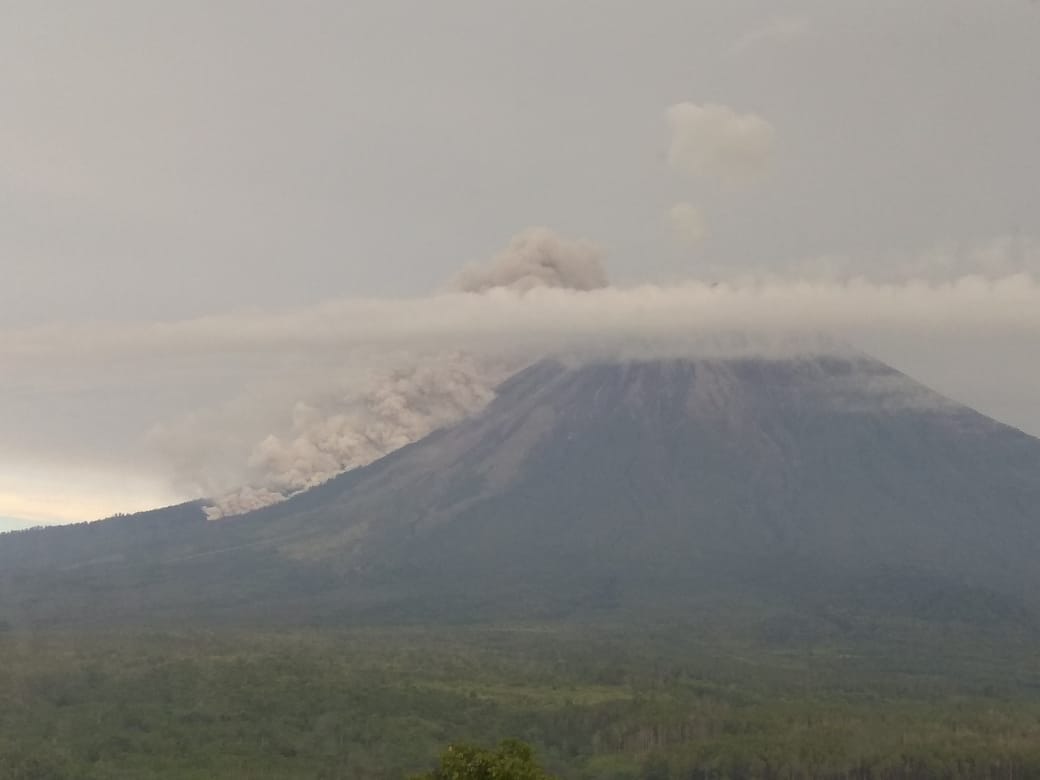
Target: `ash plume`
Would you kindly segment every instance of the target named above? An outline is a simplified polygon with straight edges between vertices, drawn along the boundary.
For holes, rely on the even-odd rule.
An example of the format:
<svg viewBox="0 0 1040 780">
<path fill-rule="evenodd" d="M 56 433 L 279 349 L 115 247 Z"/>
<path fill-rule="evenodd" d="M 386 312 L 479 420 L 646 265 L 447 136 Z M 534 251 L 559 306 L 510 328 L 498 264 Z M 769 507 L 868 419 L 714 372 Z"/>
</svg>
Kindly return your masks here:
<svg viewBox="0 0 1040 780">
<path fill-rule="evenodd" d="M 482 409 L 494 397 L 494 387 L 526 362 L 521 357 L 490 357 L 460 352 L 436 352 L 419 357 L 415 356 L 390 369 L 372 373 L 362 387 L 315 393 L 293 404 L 288 429 L 263 436 L 247 453 L 245 485 L 218 492 L 207 512 L 212 519 L 249 511 L 277 502 L 353 468 L 360 467 Z M 499 288 L 520 294 L 538 288 L 590 290 L 607 286 L 601 251 L 591 243 L 566 239 L 546 228 L 531 228 L 514 237 L 507 247 L 484 266 L 470 267 L 455 282 L 461 292 L 480 295 Z"/>
<path fill-rule="evenodd" d="M 216 496 L 206 512 L 211 519 L 242 513 L 275 503 L 302 490 L 318 485 L 345 471 L 364 465 L 482 409 L 494 397 L 494 387 L 517 367 L 504 361 L 451 352 L 419 358 L 413 364 L 371 374 L 359 389 L 322 393 L 296 402 L 290 413 L 291 421 L 286 432 L 267 434 L 253 446 L 246 463 L 246 484 Z"/>
<path fill-rule="evenodd" d="M 266 505 L 377 458 L 483 408 L 501 379 L 547 353 L 604 356 L 661 354 L 791 356 L 821 349 L 806 336 L 823 332 L 903 367 L 917 366 L 941 349 L 973 351 L 994 363 L 991 375 L 975 380 L 976 371 L 938 368 L 933 375 L 963 389 L 1003 372 L 1023 400 L 1012 399 L 1022 420 L 1033 420 L 1035 370 L 1000 357 L 1023 353 L 1040 331 L 1040 291 L 1033 243 L 1025 240 L 999 241 L 976 252 L 936 252 L 909 266 L 919 278 L 881 283 L 847 271 L 790 279 L 765 274 L 668 285 L 586 288 L 606 282 L 597 252 L 540 230 L 516 240 L 485 268 L 468 272 L 464 289 L 413 298 L 336 300 L 294 310 L 237 312 L 183 321 L 0 330 L 0 364 L 32 390 L 47 386 L 50 394 L 71 393 L 93 382 L 110 394 L 113 376 L 126 383 L 127 411 L 134 411 L 128 399 L 160 394 L 191 376 L 195 388 L 156 424 L 155 411 L 135 425 L 152 430 L 145 444 L 156 462 L 136 464 L 168 477 L 179 498 L 212 497 L 211 517 L 237 514 Z M 937 282 L 928 280 L 932 268 L 986 270 Z M 553 248 L 545 262 L 532 247 Z"/>
<path fill-rule="evenodd" d="M 507 247 L 485 265 L 471 267 L 463 271 L 456 280 L 457 289 L 464 292 L 484 292 L 497 287 L 522 292 L 537 288 L 555 288 L 587 291 L 607 287 L 608 279 L 602 262 L 603 252 L 596 245 L 586 241 L 565 239 L 547 228 L 531 228 L 515 236 Z"/>
</svg>

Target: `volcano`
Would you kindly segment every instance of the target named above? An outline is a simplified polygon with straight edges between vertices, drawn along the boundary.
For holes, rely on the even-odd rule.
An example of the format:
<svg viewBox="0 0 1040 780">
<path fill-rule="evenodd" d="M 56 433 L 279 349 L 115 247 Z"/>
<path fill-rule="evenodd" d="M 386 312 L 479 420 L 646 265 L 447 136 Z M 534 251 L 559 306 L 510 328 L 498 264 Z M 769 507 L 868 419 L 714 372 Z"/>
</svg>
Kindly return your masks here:
<svg viewBox="0 0 1040 780">
<path fill-rule="evenodd" d="M 507 380 L 484 412 L 277 505 L 222 521 L 205 521 L 200 503 L 89 524 L 0 535 L 0 618 L 11 624 L 61 624 L 80 621 L 235 620 L 338 622 L 668 614 L 687 615 L 729 604 L 841 604 L 848 609 L 922 615 L 930 619 L 1032 620 L 1040 589 L 1040 441 L 964 407 L 867 356 L 842 354 L 778 359 L 756 358 L 538 362 Z"/>
</svg>

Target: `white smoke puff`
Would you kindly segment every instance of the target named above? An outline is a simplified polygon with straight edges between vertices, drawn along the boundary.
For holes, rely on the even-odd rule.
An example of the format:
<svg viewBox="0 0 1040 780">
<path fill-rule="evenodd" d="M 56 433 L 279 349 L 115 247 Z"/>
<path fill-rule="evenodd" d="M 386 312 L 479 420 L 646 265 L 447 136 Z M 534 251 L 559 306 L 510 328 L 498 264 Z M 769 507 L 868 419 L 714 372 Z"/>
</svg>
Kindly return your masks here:
<svg viewBox="0 0 1040 780">
<path fill-rule="evenodd" d="M 528 229 L 514 237 L 506 249 L 496 255 L 487 265 L 470 267 L 460 274 L 456 282 L 457 289 L 466 292 L 483 292 L 495 288 L 506 288 L 522 292 L 541 287 L 581 290 L 591 290 L 607 287 L 608 281 L 602 262 L 603 251 L 594 244 L 586 241 L 565 239 L 548 228 L 541 227 Z"/>
<path fill-rule="evenodd" d="M 754 113 L 741 114 L 726 105 L 683 102 L 667 108 L 666 117 L 671 134 L 668 156 L 669 165 L 692 176 L 714 176 L 729 184 L 741 184 L 755 180 L 767 171 L 772 161 L 776 133 L 769 122 Z"/>
<path fill-rule="evenodd" d="M 281 501 L 287 496 L 324 482 L 345 471 L 364 465 L 482 409 L 494 397 L 494 387 L 518 367 L 498 359 L 481 359 L 458 353 L 428 357 L 410 366 L 374 375 L 362 391 L 297 403 L 293 410 L 291 430 L 287 436 L 269 435 L 257 444 L 248 459 L 249 485 L 218 497 L 207 512 L 211 518 L 237 514 Z"/>
<path fill-rule="evenodd" d="M 668 222 L 674 238 L 680 243 L 688 247 L 695 247 L 705 240 L 708 235 L 707 224 L 700 210 L 692 204 L 687 202 L 681 202 L 672 206 L 667 215 Z"/>
</svg>

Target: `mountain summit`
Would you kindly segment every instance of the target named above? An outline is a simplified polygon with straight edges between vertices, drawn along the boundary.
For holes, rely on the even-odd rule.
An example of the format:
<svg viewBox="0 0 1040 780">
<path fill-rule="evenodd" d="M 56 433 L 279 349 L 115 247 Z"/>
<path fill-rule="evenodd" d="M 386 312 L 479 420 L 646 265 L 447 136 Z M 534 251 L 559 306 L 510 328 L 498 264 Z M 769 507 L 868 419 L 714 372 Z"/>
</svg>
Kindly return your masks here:
<svg viewBox="0 0 1040 780">
<path fill-rule="evenodd" d="M 597 611 L 685 610 L 702 607 L 718 595 L 799 603 L 844 596 L 870 608 L 942 608 L 967 602 L 1004 616 L 1031 610 L 1040 581 L 1034 562 L 1040 554 L 1040 441 L 948 400 L 878 361 L 861 356 L 820 356 L 795 359 L 691 359 L 535 364 L 507 380 L 484 412 L 273 507 L 217 522 L 205 522 L 197 505 L 71 528 L 43 530 L 0 537 L 1 609 L 16 620 L 69 621 L 90 599 L 107 619 L 178 617 L 342 620 L 580 614 Z"/>
</svg>

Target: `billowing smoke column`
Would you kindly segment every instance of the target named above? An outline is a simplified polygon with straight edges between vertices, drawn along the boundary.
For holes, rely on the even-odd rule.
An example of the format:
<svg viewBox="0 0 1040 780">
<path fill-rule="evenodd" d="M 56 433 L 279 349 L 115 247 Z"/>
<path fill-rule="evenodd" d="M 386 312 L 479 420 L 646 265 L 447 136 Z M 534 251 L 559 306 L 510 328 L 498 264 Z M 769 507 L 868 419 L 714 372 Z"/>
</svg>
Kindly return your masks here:
<svg viewBox="0 0 1040 780">
<path fill-rule="evenodd" d="M 457 279 L 457 287 L 464 292 L 483 292 L 496 287 L 503 287 L 522 292 L 541 287 L 562 288 L 587 291 L 607 287 L 607 276 L 602 264 L 602 251 L 593 243 L 563 239 L 548 228 L 531 228 L 513 238 L 508 247 L 493 258 L 489 264 L 466 269 Z"/>
<path fill-rule="evenodd" d="M 362 466 L 483 408 L 494 396 L 494 386 L 510 373 L 510 367 L 504 362 L 455 353 L 418 358 L 414 364 L 374 374 L 361 389 L 297 402 L 291 413 L 292 422 L 288 435 L 268 435 L 252 449 L 247 466 L 249 484 L 218 498 L 208 512 L 211 518 L 245 512 L 278 502 L 288 496 L 321 483 L 349 469 Z"/>
<path fill-rule="evenodd" d="M 245 485 L 216 498 L 207 511 L 211 519 L 247 512 L 276 502 L 351 469 L 360 467 L 482 409 L 494 396 L 494 387 L 527 362 L 523 357 L 486 357 L 457 352 L 439 352 L 411 359 L 409 363 L 373 374 L 360 389 L 313 394 L 293 406 L 289 433 L 267 435 L 252 448 L 245 471 Z M 486 266 L 469 268 L 455 281 L 458 290 L 478 295 L 498 287 L 521 293 L 540 287 L 589 290 L 607 286 L 601 251 L 590 243 L 566 240 L 546 228 L 532 228 L 520 234 Z"/>
</svg>

